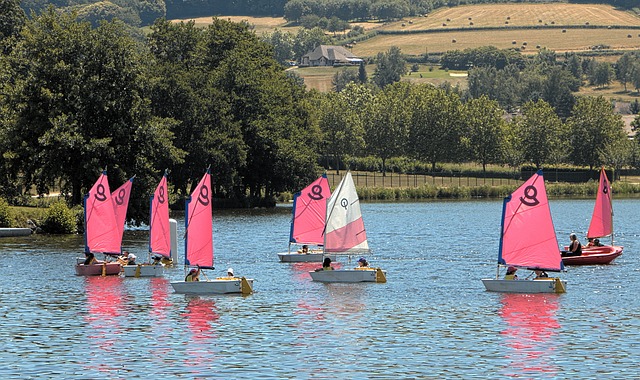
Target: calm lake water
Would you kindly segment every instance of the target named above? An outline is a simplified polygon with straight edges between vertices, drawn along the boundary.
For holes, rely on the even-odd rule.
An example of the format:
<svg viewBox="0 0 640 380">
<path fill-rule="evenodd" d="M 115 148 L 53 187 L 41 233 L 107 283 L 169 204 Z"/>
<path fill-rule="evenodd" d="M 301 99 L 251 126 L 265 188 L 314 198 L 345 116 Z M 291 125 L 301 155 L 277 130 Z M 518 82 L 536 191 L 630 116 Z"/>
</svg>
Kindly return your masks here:
<svg viewBox="0 0 640 380">
<path fill-rule="evenodd" d="M 478 201 L 423 203 L 363 203 L 362 208 L 372 253 L 370 263 L 388 270 L 387 284 L 324 284 L 312 282 L 307 272 L 320 265 L 278 263 L 276 252 L 286 251 L 291 208 L 285 205 L 271 210 L 214 213 L 215 276 L 224 274 L 227 267 L 256 280 L 254 295 L 197 297 L 174 294 L 169 281 L 184 278 L 183 267 L 167 270 L 164 278 L 77 277 L 74 271 L 75 258 L 82 255 L 83 241 L 81 236 L 41 236 L 0 239 L 1 327 L 0 378 L 107 378 L 111 379 L 156 378 L 493 378 L 506 376 L 524 378 L 639 378 L 637 358 L 640 353 L 640 265 L 638 261 L 640 200 L 614 200 L 616 243 L 625 246 L 624 254 L 609 266 L 569 267 L 562 277 L 568 281 L 567 294 L 533 295 L 486 293 L 480 279 L 495 276 L 502 201 Z M 567 244 L 570 231 L 585 235 L 594 200 L 552 200 L 551 208 L 560 244 Z M 146 230 L 127 230 L 124 246 L 140 258 L 146 257 Z M 356 266 L 341 257 L 338 265 Z M 179 244 L 180 263 L 183 259 L 183 244 Z"/>
</svg>

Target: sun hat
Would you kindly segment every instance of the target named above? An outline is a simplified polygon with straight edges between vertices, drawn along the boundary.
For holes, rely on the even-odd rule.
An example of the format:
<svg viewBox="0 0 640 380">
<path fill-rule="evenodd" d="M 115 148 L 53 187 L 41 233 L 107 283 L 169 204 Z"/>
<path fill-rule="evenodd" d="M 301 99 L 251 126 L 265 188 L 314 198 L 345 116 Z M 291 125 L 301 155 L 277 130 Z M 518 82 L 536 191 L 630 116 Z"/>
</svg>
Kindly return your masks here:
<svg viewBox="0 0 640 380">
<path fill-rule="evenodd" d="M 358 262 L 365 263 L 366 261 L 367 260 L 363 257 L 360 257 L 358 261 Z"/>
<path fill-rule="evenodd" d="M 229 272 L 227 273 L 233 276 L 234 275 L 234 271 L 233 268 L 228 268 L 227 272 Z"/>
</svg>

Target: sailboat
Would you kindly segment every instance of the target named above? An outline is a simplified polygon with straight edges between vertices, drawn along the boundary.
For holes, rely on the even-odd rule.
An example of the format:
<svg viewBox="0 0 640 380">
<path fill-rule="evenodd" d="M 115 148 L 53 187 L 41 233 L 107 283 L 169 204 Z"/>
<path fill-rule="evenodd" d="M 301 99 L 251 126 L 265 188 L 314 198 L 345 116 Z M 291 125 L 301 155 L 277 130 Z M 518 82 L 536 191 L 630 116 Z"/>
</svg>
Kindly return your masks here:
<svg viewBox="0 0 640 380">
<path fill-rule="evenodd" d="M 279 260 L 282 262 L 322 262 L 324 257 L 324 253 L 321 248 L 317 249 L 307 250 L 309 245 L 322 246 L 324 239 L 323 235 L 326 219 L 326 208 L 327 200 L 331 194 L 329 184 L 326 175 L 323 175 L 299 192 L 294 195 L 288 252 L 278 253 Z M 292 245 L 297 246 L 302 246 L 301 249 L 291 252 Z M 331 253 L 328 257 L 335 261 L 335 255 Z"/>
<path fill-rule="evenodd" d="M 166 170 L 161 180 L 151 197 L 150 214 L 149 251 L 149 256 L 171 258 L 171 245 L 169 215 L 169 206 L 167 176 Z M 159 259 L 152 263 L 140 263 L 133 265 L 127 265 L 123 266 L 125 277 L 158 277 L 163 275 L 163 266 Z"/>
<path fill-rule="evenodd" d="M 327 201 L 327 208 L 323 249 L 324 253 L 355 255 L 370 253 L 358 197 L 351 173 L 347 172 L 334 192 Z M 313 281 L 324 282 L 386 282 L 386 272 L 379 268 L 363 267 L 355 269 L 321 270 L 309 272 Z"/>
<path fill-rule="evenodd" d="M 588 239 L 599 239 L 607 236 L 611 236 L 611 245 L 593 246 L 583 247 L 581 256 L 568 256 L 562 258 L 564 265 L 585 265 L 608 264 L 623 253 L 623 246 L 613 246 L 613 219 L 612 196 L 612 189 L 603 166 L 600 172 L 599 185 L 591 220 L 587 235 Z"/>
<path fill-rule="evenodd" d="M 122 229 L 118 225 L 116 217 L 116 213 L 108 182 L 107 172 L 105 169 L 102 174 L 85 197 L 83 202 L 85 214 L 85 229 L 84 233 L 85 243 L 85 255 L 90 254 L 105 254 L 105 260 L 107 256 L 116 256 L 121 253 Z M 79 260 L 75 267 L 76 274 L 85 276 L 96 275 L 116 275 L 120 273 L 121 269 L 121 265 L 117 262 L 109 262 L 106 260 L 87 265 L 82 262 L 84 260 Z"/>
<path fill-rule="evenodd" d="M 551 271 L 559 272 L 564 269 L 556 235 L 552 220 L 542 171 L 540 170 L 510 195 L 504 199 L 499 250 L 498 255 L 498 265 L 495 279 L 481 279 L 487 291 L 518 293 L 564 293 L 566 289 L 566 281 L 559 278 L 549 277 L 531 280 L 500 279 L 500 268 L 505 266 L 532 270 Z"/>
<path fill-rule="evenodd" d="M 212 222 L 212 203 L 211 182 L 209 168 L 186 201 L 185 214 L 185 268 L 197 267 L 201 270 L 214 269 Z M 213 280 L 185 281 L 170 282 L 175 292 L 181 294 L 214 294 L 235 293 L 248 294 L 252 293 L 253 279 L 248 279 L 244 277 L 219 277 Z"/>
</svg>

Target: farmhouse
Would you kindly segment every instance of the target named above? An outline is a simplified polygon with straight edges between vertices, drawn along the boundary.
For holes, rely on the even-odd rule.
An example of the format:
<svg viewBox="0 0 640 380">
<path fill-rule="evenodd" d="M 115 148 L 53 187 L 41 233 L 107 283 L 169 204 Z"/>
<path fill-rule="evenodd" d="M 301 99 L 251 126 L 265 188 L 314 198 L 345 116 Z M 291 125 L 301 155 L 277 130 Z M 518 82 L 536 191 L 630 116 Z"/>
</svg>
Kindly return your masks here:
<svg viewBox="0 0 640 380">
<path fill-rule="evenodd" d="M 332 66 L 355 65 L 359 65 L 363 60 L 359 58 L 347 49 L 341 46 L 320 45 L 310 52 L 305 55 L 301 58 L 300 66 Z"/>
</svg>

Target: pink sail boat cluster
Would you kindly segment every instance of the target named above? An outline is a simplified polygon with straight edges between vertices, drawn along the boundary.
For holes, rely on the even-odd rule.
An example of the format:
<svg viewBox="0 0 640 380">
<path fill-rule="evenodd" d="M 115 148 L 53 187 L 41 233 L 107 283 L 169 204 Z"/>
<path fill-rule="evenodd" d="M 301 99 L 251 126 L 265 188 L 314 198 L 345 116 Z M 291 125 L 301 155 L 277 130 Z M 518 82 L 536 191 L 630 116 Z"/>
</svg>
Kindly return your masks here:
<svg viewBox="0 0 640 380">
<path fill-rule="evenodd" d="M 165 265 L 171 264 L 171 241 L 169 211 L 169 197 L 167 175 L 166 170 L 161 180 L 151 197 L 150 214 L 149 243 L 149 258 L 153 257 L 153 262 L 125 265 L 123 268 L 125 277 L 158 277 L 163 275 Z"/>
<path fill-rule="evenodd" d="M 91 263 L 78 263 L 75 268 L 77 275 L 115 275 L 120 273 L 121 265 L 117 262 L 109 262 L 108 257 L 116 256 L 121 254 L 122 238 L 133 178 L 128 181 L 112 194 L 109 187 L 106 169 L 84 198 L 85 220 L 85 257 L 92 257 L 99 253 L 105 255 L 105 260 L 100 262 L 96 260 Z"/>
<path fill-rule="evenodd" d="M 498 265 L 495 279 L 481 279 L 487 291 L 522 293 L 564 293 L 566 289 L 566 281 L 556 278 L 549 277 L 526 280 L 500 279 L 500 269 L 504 267 L 522 268 L 526 269 L 558 272 L 564 269 L 556 235 L 552 220 L 542 171 L 539 171 L 504 200 L 500 244 L 498 254 Z"/>
<path fill-rule="evenodd" d="M 325 256 L 325 252 L 321 248 L 324 243 L 324 232 L 326 220 L 327 204 L 327 200 L 331 195 L 329 184 L 326 175 L 323 175 L 299 192 L 294 195 L 288 252 L 278 253 L 279 260 L 282 262 L 321 262 Z M 292 253 L 291 249 L 292 245 L 301 247 Z M 335 255 L 328 255 L 332 260 L 335 260 Z M 315 246 L 315 249 L 309 249 L 309 246 Z"/>
<path fill-rule="evenodd" d="M 623 253 L 623 246 L 615 246 L 613 240 L 613 218 L 612 195 L 612 188 L 603 167 L 600 172 L 600 176 L 598 190 L 587 237 L 592 242 L 604 237 L 611 236 L 611 245 L 605 245 L 593 244 L 582 248 L 582 254 L 579 256 L 568 256 L 562 258 L 564 265 L 585 265 L 608 264 Z"/>
<path fill-rule="evenodd" d="M 363 220 L 358 196 L 351 172 L 347 172 L 327 202 L 326 222 L 324 232 L 324 243 L 323 248 L 325 253 L 330 253 L 346 255 L 357 255 L 370 253 L 366 232 Z M 379 268 L 374 268 L 366 266 L 353 269 L 320 270 L 308 272 L 313 281 L 324 282 L 377 282 L 382 283 L 386 282 L 386 272 Z"/>
</svg>

